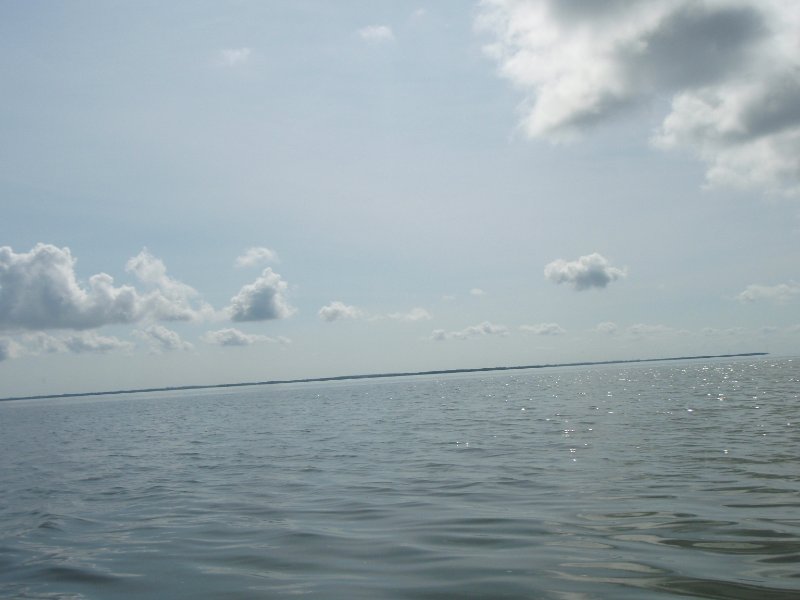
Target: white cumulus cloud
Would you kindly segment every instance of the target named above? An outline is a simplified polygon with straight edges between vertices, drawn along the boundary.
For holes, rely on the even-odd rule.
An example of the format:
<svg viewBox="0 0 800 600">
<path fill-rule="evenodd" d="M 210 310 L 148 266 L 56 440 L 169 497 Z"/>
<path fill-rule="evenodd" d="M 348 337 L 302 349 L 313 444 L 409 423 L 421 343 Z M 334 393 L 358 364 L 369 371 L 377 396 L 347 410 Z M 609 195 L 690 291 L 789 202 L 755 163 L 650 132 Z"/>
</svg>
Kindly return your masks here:
<svg viewBox="0 0 800 600">
<path fill-rule="evenodd" d="M 642 324 L 641 323 L 632 325 L 627 328 L 627 333 L 632 336 L 637 337 L 652 337 L 677 333 L 677 330 L 661 324 Z"/>
<path fill-rule="evenodd" d="M 64 336 L 61 339 L 67 351 L 74 353 L 104 353 L 119 350 L 129 350 L 133 348 L 131 343 L 112 336 L 104 336 L 92 331 L 87 331 Z"/>
<path fill-rule="evenodd" d="M 727 185 L 743 188 L 756 186 L 773 193 L 787 195 L 800 195 L 800 170 L 796 158 L 800 153 L 800 63 L 786 72 L 773 75 L 770 80 L 753 80 L 734 83 L 696 92 L 680 94 L 674 98 L 671 112 L 654 138 L 654 144 L 664 148 L 688 148 L 708 164 L 706 178 L 710 186 Z"/>
<path fill-rule="evenodd" d="M 604 288 L 610 283 L 626 276 L 626 271 L 610 265 L 607 259 L 596 252 L 571 261 L 558 259 L 545 266 L 544 273 L 545 277 L 552 282 L 558 284 L 565 283 L 571 285 L 578 291 L 594 288 Z"/>
<path fill-rule="evenodd" d="M 265 247 L 251 247 L 245 251 L 245 253 L 235 259 L 235 266 L 238 268 L 252 267 L 259 266 L 265 263 L 273 263 L 278 261 L 277 253 L 272 249 Z"/>
<path fill-rule="evenodd" d="M 385 25 L 370 25 L 359 29 L 358 34 L 363 40 L 374 43 L 392 42 L 395 38 L 392 29 Z"/>
<path fill-rule="evenodd" d="M 791 0 L 617 0 L 602 2 L 571 0 L 483 0 L 475 25 L 492 38 L 485 51 L 498 63 L 499 72 L 526 96 L 522 125 L 527 135 L 558 141 L 575 137 L 589 128 L 664 97 L 673 101 L 653 141 L 660 147 L 688 149 L 708 164 L 707 178 L 710 184 L 757 186 L 783 193 L 800 193 L 800 173 L 795 158 L 800 152 L 800 56 L 797 40 L 800 35 L 800 12 Z"/>
<path fill-rule="evenodd" d="M 0 338 L 0 362 L 10 359 L 15 358 L 19 355 L 19 345 L 13 340 L 9 338 Z"/>
<path fill-rule="evenodd" d="M 157 353 L 173 351 L 189 351 L 193 349 L 193 345 L 186 341 L 184 341 L 178 333 L 163 326 L 155 324 L 142 329 L 136 330 L 134 334 L 147 343 L 152 351 Z"/>
<path fill-rule="evenodd" d="M 60 336 L 56 336 L 40 331 L 35 332 L 26 332 L 17 338 L 19 343 L 18 347 L 22 349 L 22 353 L 30 355 L 34 355 L 47 354 L 68 351 Z"/>
<path fill-rule="evenodd" d="M 707 327 L 705 327 L 700 330 L 702 335 L 710 337 L 715 337 L 742 336 L 748 332 L 743 327 L 735 327 L 723 329 Z"/>
<path fill-rule="evenodd" d="M 231 303 L 227 310 L 229 317 L 234 321 L 258 321 L 287 318 L 297 311 L 287 302 L 286 295 L 289 286 L 281 277 L 270 268 L 266 268 L 254 282 L 246 285 L 231 299 Z"/>
<path fill-rule="evenodd" d="M 249 59 L 252 53 L 251 49 L 247 47 L 236 48 L 224 49 L 219 52 L 218 59 L 219 64 L 225 66 L 234 67 L 246 63 Z"/>
<path fill-rule="evenodd" d="M 333 301 L 322 307 L 318 312 L 319 318 L 325 321 L 330 322 L 347 319 L 353 320 L 360 319 L 364 319 L 372 322 L 386 320 L 391 320 L 410 323 L 423 320 L 429 320 L 433 318 L 429 311 L 421 307 L 415 307 L 406 312 L 396 312 L 385 314 L 372 314 L 359 307 L 352 305 L 348 305 L 340 301 Z"/>
<path fill-rule="evenodd" d="M 363 316 L 363 312 L 358 307 L 345 304 L 340 301 L 334 301 L 322 307 L 318 312 L 318 316 L 324 321 L 331 322 L 342 319 L 356 319 Z"/>
<path fill-rule="evenodd" d="M 126 265 L 126 271 L 132 273 L 146 286 L 153 290 L 150 294 L 144 295 L 141 300 L 144 310 L 149 317 L 171 321 L 202 320 L 212 316 L 214 311 L 210 305 L 195 300 L 199 295 L 197 291 L 190 286 L 168 276 L 164 263 L 145 248 L 138 255 L 129 259 Z"/>
<path fill-rule="evenodd" d="M 431 335 L 431 339 L 438 341 L 453 339 L 463 340 L 472 338 L 490 336 L 506 336 L 510 334 L 507 326 L 494 324 L 488 321 L 485 321 L 477 325 L 469 326 L 461 330 L 448 332 L 441 329 L 434 330 Z"/>
<path fill-rule="evenodd" d="M 219 330 L 207 332 L 202 338 L 204 342 L 222 346 L 247 346 L 259 343 L 277 343 L 286 344 L 290 343 L 290 339 L 283 337 L 272 338 L 268 336 L 256 334 L 248 334 L 234 328 L 227 328 Z"/>
<path fill-rule="evenodd" d="M 594 332 L 609 335 L 614 335 L 618 331 L 618 327 L 616 323 L 608 321 L 598 323 L 598 324 L 593 330 Z"/>
<path fill-rule="evenodd" d="M 15 356 L 20 356 L 24 355 L 33 356 L 44 354 L 63 353 L 104 353 L 121 350 L 133 350 L 133 344 L 113 336 L 103 336 L 94 331 L 81 331 L 73 333 L 62 333 L 53 335 L 40 331 L 24 333 L 12 342 Z"/>
<path fill-rule="evenodd" d="M 483 289 L 479 288 L 473 288 L 469 291 L 470 295 L 478 297 L 486 295 L 486 293 Z"/>
<path fill-rule="evenodd" d="M 551 336 L 556 335 L 561 335 L 567 332 L 563 328 L 556 323 L 539 323 L 541 324 L 525 325 L 521 325 L 520 330 L 537 335 L 547 335 Z"/>
<path fill-rule="evenodd" d="M 789 283 L 779 284 L 770 286 L 757 284 L 748 285 L 742 292 L 737 295 L 737 299 L 742 302 L 753 302 L 763 300 L 783 304 L 795 299 L 800 298 L 800 284 L 791 282 Z"/>
<path fill-rule="evenodd" d="M 406 322 L 413 322 L 423 320 L 429 320 L 433 318 L 430 312 L 423 308 L 419 307 L 414 307 L 409 311 L 404 313 L 402 312 L 391 313 L 387 315 L 388 319 Z"/>
<path fill-rule="evenodd" d="M 146 297 L 139 294 L 135 288 L 125 285 L 115 288 L 112 276 L 102 273 L 91 276 L 85 286 L 79 283 L 74 269 L 76 260 L 72 256 L 69 248 L 60 248 L 47 244 L 37 244 L 29 253 L 16 253 L 9 247 L 0 247 L 0 330 L 77 329 L 87 329 L 113 323 L 131 323 L 143 318 L 152 304 L 159 304 L 157 294 Z M 164 298 L 164 305 L 170 304 Z"/>
</svg>

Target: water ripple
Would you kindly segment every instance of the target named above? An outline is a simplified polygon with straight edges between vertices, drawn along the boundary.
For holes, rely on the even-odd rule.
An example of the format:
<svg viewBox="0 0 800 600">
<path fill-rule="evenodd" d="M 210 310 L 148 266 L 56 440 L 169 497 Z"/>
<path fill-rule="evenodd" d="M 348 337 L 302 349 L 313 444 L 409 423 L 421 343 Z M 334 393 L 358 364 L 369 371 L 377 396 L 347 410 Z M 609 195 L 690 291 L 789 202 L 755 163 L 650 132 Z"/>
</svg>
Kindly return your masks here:
<svg viewBox="0 0 800 600">
<path fill-rule="evenodd" d="M 315 598 L 538 598 L 561 600 L 624 598 L 795 599 L 800 595 L 800 480 L 796 458 L 800 406 L 796 392 L 800 361 L 770 359 L 621 366 L 287 386 L 138 396 L 110 401 L 99 398 L 3 404 L 0 411 L 0 597 L 61 599 L 310 597 Z"/>
</svg>

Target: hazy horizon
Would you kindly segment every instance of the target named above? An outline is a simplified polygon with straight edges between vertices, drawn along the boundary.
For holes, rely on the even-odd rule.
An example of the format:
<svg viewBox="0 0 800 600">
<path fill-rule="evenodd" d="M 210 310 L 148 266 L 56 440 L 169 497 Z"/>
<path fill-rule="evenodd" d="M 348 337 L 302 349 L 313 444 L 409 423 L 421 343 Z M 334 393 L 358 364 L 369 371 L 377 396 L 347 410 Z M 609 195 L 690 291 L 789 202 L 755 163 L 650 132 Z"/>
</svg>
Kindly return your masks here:
<svg viewBox="0 0 800 600">
<path fill-rule="evenodd" d="M 22 396 L 0 397 L 0 401 L 51 399 L 90 396 L 119 395 L 177 391 L 201 390 L 287 384 L 336 382 L 343 381 L 448 375 L 489 373 L 575 367 L 621 365 L 649 363 L 756 357 L 763 357 L 769 354 L 762 352 L 750 352 L 748 353 L 650 358 L 638 358 L 601 361 L 568 362 L 562 363 L 545 363 L 533 365 L 515 365 L 405 372 L 361 373 L 342 374 L 335 376 L 250 381 L 220 382 L 209 384 L 193 384 L 188 382 L 182 385 L 146 388 L 95 390 L 86 390 L 79 392 Z"/>
<path fill-rule="evenodd" d="M 0 242 L 0 397 L 377 373 L 748 352 L 795 355 L 800 341 L 800 169 L 800 8 L 779 0 L 638 1 L 606 3 L 487 0 L 480 2 L 268 2 L 6 3 L 1 7 L 0 188 L 4 227 Z"/>
</svg>

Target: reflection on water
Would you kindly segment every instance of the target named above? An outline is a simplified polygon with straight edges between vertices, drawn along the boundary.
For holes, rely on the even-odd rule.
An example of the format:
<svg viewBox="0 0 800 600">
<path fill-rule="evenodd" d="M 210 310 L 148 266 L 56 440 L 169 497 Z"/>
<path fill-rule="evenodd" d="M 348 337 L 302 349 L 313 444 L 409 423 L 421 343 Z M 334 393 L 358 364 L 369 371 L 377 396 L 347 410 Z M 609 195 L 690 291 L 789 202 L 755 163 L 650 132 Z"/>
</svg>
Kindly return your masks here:
<svg viewBox="0 0 800 600">
<path fill-rule="evenodd" d="M 235 390 L 0 403 L 0 596 L 26 598 L 236 598 L 305 596 L 319 598 L 547 598 L 569 600 L 636 598 L 794 599 L 800 596 L 800 433 L 800 360 L 766 359 L 553 369 L 522 372 L 245 388 Z"/>
</svg>

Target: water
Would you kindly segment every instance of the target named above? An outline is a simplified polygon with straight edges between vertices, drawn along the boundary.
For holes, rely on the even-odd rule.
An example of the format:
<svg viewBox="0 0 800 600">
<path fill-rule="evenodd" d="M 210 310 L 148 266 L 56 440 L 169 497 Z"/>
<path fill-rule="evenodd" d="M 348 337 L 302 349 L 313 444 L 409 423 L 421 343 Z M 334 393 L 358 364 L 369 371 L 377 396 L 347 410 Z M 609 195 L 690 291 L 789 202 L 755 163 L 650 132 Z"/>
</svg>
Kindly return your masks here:
<svg viewBox="0 0 800 600">
<path fill-rule="evenodd" d="M 241 388 L 237 389 L 0 403 L 0 597 L 61 599 L 180 598 L 546 598 L 564 600 L 631 598 L 798 599 L 800 588 L 800 360 L 766 358 L 552 369 L 486 374 Z"/>
</svg>

